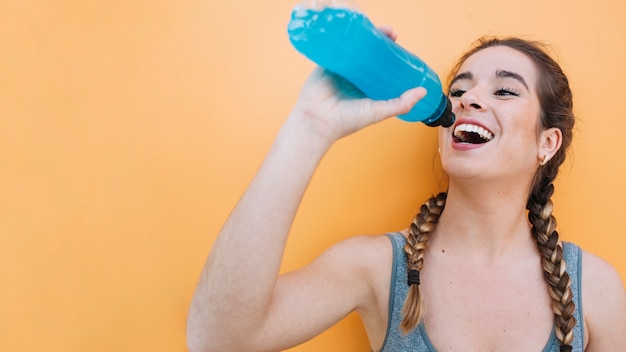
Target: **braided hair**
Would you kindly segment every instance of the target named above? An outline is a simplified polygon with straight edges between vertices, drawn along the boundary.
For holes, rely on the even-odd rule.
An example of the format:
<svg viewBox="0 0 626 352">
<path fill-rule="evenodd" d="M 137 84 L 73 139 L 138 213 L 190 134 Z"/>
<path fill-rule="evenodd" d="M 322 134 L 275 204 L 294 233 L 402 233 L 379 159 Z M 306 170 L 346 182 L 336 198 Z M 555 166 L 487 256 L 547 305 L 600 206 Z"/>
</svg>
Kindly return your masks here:
<svg viewBox="0 0 626 352">
<path fill-rule="evenodd" d="M 538 72 L 538 96 L 540 104 L 540 122 L 538 126 L 538 136 L 544 129 L 557 128 L 562 132 L 562 144 L 554 156 L 536 171 L 526 206 L 532 235 L 535 240 L 541 256 L 541 265 L 552 302 L 557 337 L 561 345 L 561 351 L 571 351 L 571 345 L 574 337 L 573 329 L 576 324 L 574 316 L 575 307 L 570 287 L 571 281 L 566 269 L 562 247 L 556 227 L 557 223 L 553 213 L 553 205 L 551 198 L 554 191 L 554 182 L 560 166 L 566 158 L 566 152 L 571 143 L 575 118 L 573 112 L 572 93 L 566 76 L 556 61 L 549 56 L 547 48 L 541 43 L 517 38 L 504 38 L 486 37 L 478 40 L 474 46 L 461 57 L 453 69 L 450 78 L 454 77 L 464 62 L 472 55 L 481 50 L 496 46 L 507 46 L 527 55 L 533 62 Z M 414 217 L 410 226 L 407 243 L 404 248 L 407 258 L 407 266 L 410 273 L 419 272 L 423 266 L 423 259 L 430 235 L 435 228 L 444 207 L 447 193 L 443 192 L 429 199 L 422 205 L 419 213 Z M 419 284 L 411 284 L 403 309 L 402 332 L 407 333 L 418 325 L 423 315 L 423 297 L 420 292 Z"/>
</svg>

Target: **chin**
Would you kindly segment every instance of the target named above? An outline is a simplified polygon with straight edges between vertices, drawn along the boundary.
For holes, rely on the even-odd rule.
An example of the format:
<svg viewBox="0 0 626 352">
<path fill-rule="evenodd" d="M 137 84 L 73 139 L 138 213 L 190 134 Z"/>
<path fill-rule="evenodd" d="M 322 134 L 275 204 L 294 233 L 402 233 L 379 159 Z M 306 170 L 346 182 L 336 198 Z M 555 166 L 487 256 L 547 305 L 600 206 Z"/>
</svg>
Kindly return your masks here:
<svg viewBox="0 0 626 352">
<path fill-rule="evenodd" d="M 479 161 L 466 159 L 464 160 L 452 160 L 442 161 L 442 169 L 447 175 L 449 180 L 457 180 L 462 182 L 467 181 L 479 181 L 481 180 L 486 181 L 494 178 L 487 172 L 491 169 L 489 166 L 485 165 Z"/>
</svg>

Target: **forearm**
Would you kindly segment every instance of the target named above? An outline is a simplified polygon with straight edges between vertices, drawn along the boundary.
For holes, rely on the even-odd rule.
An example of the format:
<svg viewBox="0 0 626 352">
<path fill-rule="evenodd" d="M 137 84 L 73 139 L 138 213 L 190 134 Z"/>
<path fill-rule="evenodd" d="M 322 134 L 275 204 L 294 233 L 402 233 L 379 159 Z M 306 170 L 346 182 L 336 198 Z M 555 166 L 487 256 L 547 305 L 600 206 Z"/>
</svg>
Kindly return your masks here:
<svg viewBox="0 0 626 352">
<path fill-rule="evenodd" d="M 232 339 L 237 339 L 236 331 L 249 331 L 259 327 L 267 310 L 277 278 L 288 233 L 305 190 L 317 166 L 332 142 L 301 122 L 306 121 L 299 116 L 291 116 L 283 127 L 260 169 L 221 230 L 204 267 L 192 302 L 188 320 L 188 337 L 190 344 L 202 344 L 212 334 L 226 340 L 230 338 L 226 333 L 233 333 Z"/>
</svg>

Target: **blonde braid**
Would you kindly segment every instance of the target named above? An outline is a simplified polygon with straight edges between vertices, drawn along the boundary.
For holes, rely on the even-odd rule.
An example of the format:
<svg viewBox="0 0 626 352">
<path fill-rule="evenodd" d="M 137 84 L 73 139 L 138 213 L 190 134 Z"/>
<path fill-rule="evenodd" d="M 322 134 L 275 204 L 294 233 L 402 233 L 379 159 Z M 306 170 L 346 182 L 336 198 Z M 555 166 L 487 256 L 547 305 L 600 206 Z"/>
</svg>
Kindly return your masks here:
<svg viewBox="0 0 626 352">
<path fill-rule="evenodd" d="M 419 272 L 423 267 L 423 262 L 424 252 L 427 247 L 428 241 L 430 234 L 434 229 L 444 208 L 447 195 L 447 193 L 443 192 L 434 197 L 432 197 L 421 206 L 419 214 L 415 215 L 409 229 L 409 235 L 404 250 L 407 256 L 407 265 L 409 274 L 417 272 L 418 282 L 419 280 Z M 423 313 L 423 298 L 419 288 L 419 284 L 410 284 L 408 295 L 403 308 L 403 317 L 401 327 L 404 334 L 415 328 L 422 319 Z"/>
<path fill-rule="evenodd" d="M 574 336 L 573 328 L 577 324 L 574 316 L 575 308 L 572 298 L 571 281 L 566 269 L 566 264 L 563 258 L 563 250 L 556 227 L 556 218 L 552 215 L 553 207 L 551 199 L 555 186 L 551 183 L 551 177 L 544 177 L 542 182 L 536 182 L 535 187 L 527 205 L 529 212 L 528 217 L 532 227 L 532 234 L 536 241 L 541 255 L 541 264 L 544 271 L 544 277 L 548 285 L 549 293 L 553 301 L 552 308 L 555 317 L 556 335 L 561 343 L 561 351 L 571 351 L 571 346 Z"/>
</svg>

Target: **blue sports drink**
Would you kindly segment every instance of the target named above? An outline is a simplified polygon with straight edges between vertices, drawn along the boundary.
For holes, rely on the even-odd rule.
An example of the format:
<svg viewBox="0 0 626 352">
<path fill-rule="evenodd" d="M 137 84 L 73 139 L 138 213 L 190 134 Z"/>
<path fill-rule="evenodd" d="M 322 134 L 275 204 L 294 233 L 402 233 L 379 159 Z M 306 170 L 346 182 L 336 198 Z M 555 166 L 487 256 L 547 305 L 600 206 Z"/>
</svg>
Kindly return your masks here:
<svg viewBox="0 0 626 352">
<path fill-rule="evenodd" d="M 345 78 L 371 99 L 382 100 L 396 98 L 409 89 L 421 86 L 427 89 L 427 95 L 417 103 L 409 113 L 397 117 L 403 120 L 413 122 L 420 121 L 430 126 L 442 125 L 447 128 L 452 125 L 455 119 L 449 99 L 442 91 L 442 87 L 438 75 L 420 59 L 397 44 L 374 26 L 366 16 L 359 12 L 346 8 L 324 7 L 320 9 L 311 9 L 297 6 L 293 11 L 288 27 L 290 41 L 296 49 L 318 65 Z"/>
</svg>

